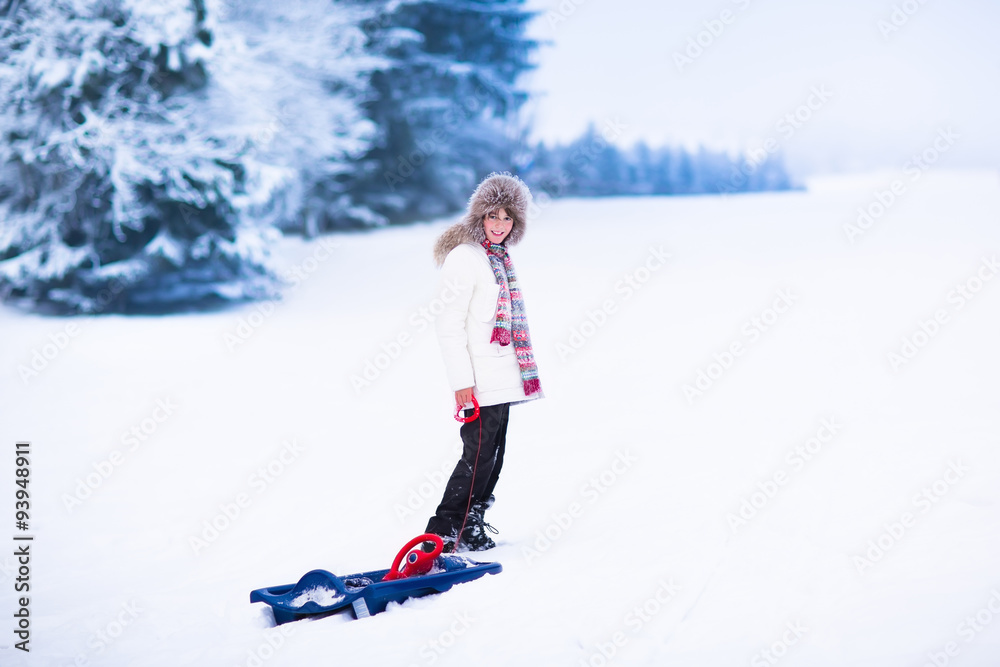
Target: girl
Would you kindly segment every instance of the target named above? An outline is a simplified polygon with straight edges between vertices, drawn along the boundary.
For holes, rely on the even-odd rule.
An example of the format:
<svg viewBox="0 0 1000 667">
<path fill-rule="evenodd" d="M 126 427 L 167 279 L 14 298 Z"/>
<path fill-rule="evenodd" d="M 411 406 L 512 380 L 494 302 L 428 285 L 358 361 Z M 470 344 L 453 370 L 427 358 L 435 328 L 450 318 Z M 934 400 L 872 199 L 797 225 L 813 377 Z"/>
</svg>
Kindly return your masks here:
<svg viewBox="0 0 1000 667">
<path fill-rule="evenodd" d="M 480 409 L 479 418 L 460 427 L 464 451 L 445 489 L 441 503 L 427 525 L 427 532 L 443 536 L 446 551 L 490 549 L 496 545 L 485 531 L 498 532 L 484 520 L 484 514 L 494 501 L 493 493 L 503 463 L 509 406 L 543 397 L 532 352 L 524 303 L 507 247 L 522 240 L 532 196 L 524 182 L 508 173 L 493 174 L 481 182 L 470 199 L 465 217 L 438 237 L 434 249 L 435 261 L 441 268 L 441 293 L 452 297 L 434 323 L 447 375 L 458 409 L 477 399 Z M 470 417 L 474 410 L 466 409 L 465 416 Z"/>
</svg>

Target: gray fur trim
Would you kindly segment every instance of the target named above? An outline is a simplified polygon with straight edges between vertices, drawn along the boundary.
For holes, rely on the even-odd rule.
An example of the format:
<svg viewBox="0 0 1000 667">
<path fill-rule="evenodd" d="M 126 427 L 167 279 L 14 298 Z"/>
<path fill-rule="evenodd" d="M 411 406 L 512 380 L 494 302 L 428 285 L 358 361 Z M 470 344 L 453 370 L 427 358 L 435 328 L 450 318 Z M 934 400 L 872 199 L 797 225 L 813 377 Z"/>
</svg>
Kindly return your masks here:
<svg viewBox="0 0 1000 667">
<path fill-rule="evenodd" d="M 485 237 L 482 222 L 484 216 L 503 207 L 513 219 L 513 225 L 510 233 L 504 241 L 504 245 L 513 245 L 519 242 L 524 236 L 528 211 L 532 202 L 532 196 L 529 189 L 518 177 L 506 172 L 499 173 L 493 172 L 479 184 L 469 200 L 466 212 L 462 219 L 443 232 L 434 245 L 434 258 L 437 265 L 441 266 L 449 252 L 457 246 L 463 243 L 481 244 Z"/>
</svg>

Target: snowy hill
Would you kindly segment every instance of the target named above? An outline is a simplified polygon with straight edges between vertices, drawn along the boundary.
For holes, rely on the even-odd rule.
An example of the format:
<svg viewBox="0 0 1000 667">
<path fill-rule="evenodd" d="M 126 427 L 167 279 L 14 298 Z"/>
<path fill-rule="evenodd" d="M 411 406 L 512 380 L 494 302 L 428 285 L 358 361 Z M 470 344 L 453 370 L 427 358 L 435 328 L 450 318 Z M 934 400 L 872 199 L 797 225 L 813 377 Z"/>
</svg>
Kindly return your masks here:
<svg viewBox="0 0 1000 667">
<path fill-rule="evenodd" d="M 422 530 L 459 451 L 458 430 L 433 333 L 435 271 L 430 246 L 449 221 L 284 244 L 286 268 L 298 281 L 282 300 L 208 315 L 52 319 L 0 309 L 5 513 L 13 523 L 15 441 L 31 441 L 31 654 L 15 650 L 12 630 L 0 636 L 0 663 L 7 665 L 592 665 L 914 667 L 925 664 L 992 667 L 1000 663 L 1000 448 L 998 444 L 1000 272 L 1000 179 L 996 173 L 925 173 L 879 212 L 894 173 L 811 182 L 809 192 L 718 197 L 561 200 L 541 209 L 513 257 L 522 280 L 545 400 L 512 408 L 506 462 L 489 518 L 505 543 L 483 558 L 503 562 L 504 572 L 357 622 L 339 617 L 272 628 L 262 606 L 248 604 L 250 589 L 291 582 L 315 567 L 343 574 L 387 566 L 399 546 Z M 17 563 L 9 546 L 0 559 L 0 608 L 12 614 Z"/>
</svg>

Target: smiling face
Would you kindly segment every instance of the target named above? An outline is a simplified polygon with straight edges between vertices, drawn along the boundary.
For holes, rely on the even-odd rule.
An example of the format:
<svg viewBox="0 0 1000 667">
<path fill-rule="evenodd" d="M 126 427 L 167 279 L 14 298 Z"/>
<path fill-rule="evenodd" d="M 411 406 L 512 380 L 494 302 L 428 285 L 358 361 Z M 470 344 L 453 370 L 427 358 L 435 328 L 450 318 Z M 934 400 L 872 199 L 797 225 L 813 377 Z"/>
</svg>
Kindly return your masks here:
<svg viewBox="0 0 1000 667">
<path fill-rule="evenodd" d="M 484 217 L 483 224 L 486 237 L 493 243 L 499 244 L 503 242 L 509 234 L 513 226 L 513 218 L 509 216 L 505 209 L 501 208 L 496 211 L 488 214 Z"/>
</svg>

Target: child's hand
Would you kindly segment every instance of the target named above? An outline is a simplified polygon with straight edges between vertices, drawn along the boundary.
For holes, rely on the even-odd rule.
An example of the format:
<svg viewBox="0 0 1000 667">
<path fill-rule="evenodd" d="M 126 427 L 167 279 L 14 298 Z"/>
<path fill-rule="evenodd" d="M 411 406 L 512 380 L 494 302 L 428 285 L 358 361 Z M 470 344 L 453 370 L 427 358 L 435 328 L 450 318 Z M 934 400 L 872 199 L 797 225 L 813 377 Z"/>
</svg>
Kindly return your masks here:
<svg viewBox="0 0 1000 667">
<path fill-rule="evenodd" d="M 468 388 L 459 390 L 455 392 L 456 406 L 461 407 L 472 402 L 473 394 L 473 386 Z"/>
</svg>

